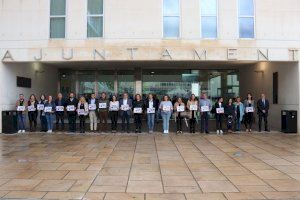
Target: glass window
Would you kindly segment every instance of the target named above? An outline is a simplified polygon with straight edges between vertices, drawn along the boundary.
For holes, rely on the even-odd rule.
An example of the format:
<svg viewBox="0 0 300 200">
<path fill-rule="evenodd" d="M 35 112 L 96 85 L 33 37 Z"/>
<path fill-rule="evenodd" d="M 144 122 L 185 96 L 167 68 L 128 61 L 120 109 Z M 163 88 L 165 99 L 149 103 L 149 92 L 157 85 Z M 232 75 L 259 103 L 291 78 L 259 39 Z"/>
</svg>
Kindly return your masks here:
<svg viewBox="0 0 300 200">
<path fill-rule="evenodd" d="M 180 35 L 180 9 L 179 0 L 164 0 L 163 3 L 163 33 L 165 38 L 178 38 Z"/>
<path fill-rule="evenodd" d="M 201 0 L 201 29 L 202 37 L 205 38 L 217 38 L 217 0 Z"/>
<path fill-rule="evenodd" d="M 239 37 L 242 38 L 254 38 L 254 5 L 253 0 L 239 0 Z"/>
<path fill-rule="evenodd" d="M 66 9 L 66 0 L 51 0 L 50 5 L 50 38 L 65 38 L 65 27 Z"/>
<path fill-rule="evenodd" d="M 98 71 L 97 84 L 98 94 L 101 94 L 102 92 L 106 92 L 109 96 L 115 93 L 114 90 L 114 82 L 115 78 L 114 71 L 100 71 L 99 73 Z"/>
<path fill-rule="evenodd" d="M 87 22 L 87 37 L 103 37 L 103 0 L 88 0 Z"/>
<path fill-rule="evenodd" d="M 83 72 L 82 71 L 78 72 L 79 92 L 78 90 L 79 94 L 79 95 L 83 95 L 85 96 L 91 94 L 95 92 L 95 73 L 93 71 L 89 72 Z"/>
<path fill-rule="evenodd" d="M 135 92 L 135 84 L 134 71 L 119 71 L 118 74 L 117 78 L 118 82 L 118 94 L 121 95 L 125 92 L 126 92 L 130 95 L 133 95 Z"/>
</svg>

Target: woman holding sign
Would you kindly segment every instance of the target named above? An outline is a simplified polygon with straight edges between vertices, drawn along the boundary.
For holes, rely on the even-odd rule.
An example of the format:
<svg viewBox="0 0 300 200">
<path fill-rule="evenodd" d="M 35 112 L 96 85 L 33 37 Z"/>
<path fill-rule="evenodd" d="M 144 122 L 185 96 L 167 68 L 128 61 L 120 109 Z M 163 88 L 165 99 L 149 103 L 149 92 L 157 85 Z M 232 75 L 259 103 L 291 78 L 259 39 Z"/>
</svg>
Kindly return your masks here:
<svg viewBox="0 0 300 200">
<path fill-rule="evenodd" d="M 223 99 L 224 98 L 220 97 L 215 104 L 215 111 L 216 111 L 215 113 L 216 121 L 217 135 L 223 135 L 222 124 L 224 112 L 224 108 Z"/>
<path fill-rule="evenodd" d="M 75 95 L 72 91 L 69 95 L 69 99 L 67 99 L 66 103 L 66 107 L 68 116 L 69 126 L 69 131 L 72 132 L 76 132 L 76 109 L 78 104 L 78 100 L 75 97 Z"/>
<path fill-rule="evenodd" d="M 249 93 L 247 94 L 247 98 L 244 102 L 245 112 L 245 122 L 244 122 L 245 124 L 246 132 L 251 132 L 252 130 L 252 126 L 254 117 L 253 112 L 254 114 L 254 106 L 255 104 L 251 93 Z"/>
<path fill-rule="evenodd" d="M 88 104 L 85 99 L 85 97 L 81 96 L 79 101 L 78 104 L 77 108 L 77 112 L 79 116 L 80 124 L 80 133 L 85 133 L 85 119 L 89 112 L 88 105 Z"/>
<path fill-rule="evenodd" d="M 37 106 L 37 110 L 40 111 L 40 115 L 41 127 L 41 132 L 47 132 L 47 120 L 45 115 L 44 108 L 46 101 L 46 97 L 43 93 L 40 97 L 40 101 L 39 101 Z"/>
<path fill-rule="evenodd" d="M 242 98 L 238 97 L 236 99 L 235 107 L 236 123 L 236 131 L 240 131 L 241 129 L 241 124 L 243 120 L 245 111 L 244 108 L 244 106 L 242 102 L 241 103 L 241 99 Z"/>
<path fill-rule="evenodd" d="M 161 110 L 161 114 L 163 121 L 163 132 L 164 134 L 168 134 L 169 132 L 169 123 L 171 115 L 173 110 L 173 106 L 171 101 L 170 101 L 168 96 L 166 95 L 164 95 L 163 99 L 160 104 L 159 109 Z"/>
<path fill-rule="evenodd" d="M 133 103 L 133 109 L 135 125 L 135 133 L 141 133 L 142 121 L 142 117 L 144 105 L 144 103 L 141 98 L 141 95 L 140 94 L 136 94 L 135 97 L 135 99 Z"/>
<path fill-rule="evenodd" d="M 91 94 L 91 99 L 90 97 L 88 104 L 89 102 L 89 113 L 90 125 L 90 129 L 92 132 L 96 132 L 97 130 L 97 116 L 96 111 L 98 107 L 98 99 L 97 101 L 96 96 L 93 92 L 93 94 Z"/>
<path fill-rule="evenodd" d="M 47 122 L 47 131 L 48 133 L 52 133 L 53 129 L 54 113 L 56 106 L 55 107 L 55 102 L 53 101 L 53 97 L 50 95 L 49 94 L 47 102 L 45 104 L 44 110 Z"/>
<path fill-rule="evenodd" d="M 18 133 L 25 133 L 25 110 L 26 108 L 24 96 L 25 95 L 21 94 L 19 95 L 19 99 L 16 103 L 17 114 L 18 124 L 17 122 L 18 126 Z"/>
<path fill-rule="evenodd" d="M 28 115 L 30 128 L 30 132 L 36 131 L 37 125 L 37 114 L 38 116 L 37 105 L 38 103 L 36 98 L 34 94 L 31 94 L 28 102 L 28 108 L 27 106 L 28 111 Z"/>
<path fill-rule="evenodd" d="M 156 108 L 158 108 L 158 104 L 156 100 L 154 99 L 152 94 L 149 94 L 145 104 L 147 111 L 147 122 L 149 133 L 153 133 L 155 121 L 155 116 L 158 109 Z"/>
<path fill-rule="evenodd" d="M 176 102 L 174 106 L 175 113 L 174 113 L 176 118 L 177 130 L 176 134 L 183 133 L 182 130 L 182 122 L 183 118 L 182 114 L 185 110 L 185 105 L 182 100 L 183 99 L 179 97 Z"/>
<path fill-rule="evenodd" d="M 198 108 L 198 101 L 197 101 L 195 96 L 193 93 L 187 103 L 187 109 L 189 112 L 189 121 L 190 129 L 190 133 L 195 133 L 196 116 Z"/>
<path fill-rule="evenodd" d="M 119 105 L 119 101 L 117 101 L 117 98 L 115 94 L 114 96 L 113 94 L 112 99 L 109 104 L 109 112 L 111 120 L 111 125 L 112 133 L 116 133 L 117 131 L 117 125 L 118 117 Z"/>
<path fill-rule="evenodd" d="M 108 128 L 107 126 L 108 114 L 108 107 L 109 101 L 107 97 L 107 95 L 104 91 L 103 93 L 102 91 L 101 96 L 99 100 L 99 111 L 100 127 L 100 131 L 106 132 Z"/>
</svg>

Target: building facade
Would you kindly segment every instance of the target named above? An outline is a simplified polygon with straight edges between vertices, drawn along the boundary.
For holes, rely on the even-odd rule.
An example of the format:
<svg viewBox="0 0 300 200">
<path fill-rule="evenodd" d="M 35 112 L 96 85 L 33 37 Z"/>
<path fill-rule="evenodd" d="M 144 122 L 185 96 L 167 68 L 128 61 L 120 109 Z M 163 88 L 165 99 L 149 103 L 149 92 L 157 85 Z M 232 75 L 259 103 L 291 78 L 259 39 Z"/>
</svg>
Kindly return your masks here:
<svg viewBox="0 0 300 200">
<path fill-rule="evenodd" d="M 145 95 L 151 92 L 159 96 L 164 94 L 187 97 L 193 93 L 199 96 L 201 92 L 207 92 L 212 101 L 220 96 L 227 98 L 240 96 L 244 98 L 249 91 L 253 94 L 254 99 L 258 99 L 261 93 L 265 93 L 271 103 L 270 122 L 272 130 L 280 130 L 280 111 L 284 109 L 299 110 L 299 82 L 300 72 L 299 68 L 300 30 L 300 1 L 294 0 L 168 0 L 0 0 L 0 93 L 0 111 L 13 109 L 19 93 L 23 93 L 28 98 L 32 92 L 38 96 L 44 93 L 54 95 L 59 91 L 65 94 L 74 91 L 78 95 L 87 95 L 93 92 L 121 93 L 126 91 L 132 94 L 139 93 Z M 17 77 L 30 78 L 32 87 L 17 87 Z"/>
</svg>

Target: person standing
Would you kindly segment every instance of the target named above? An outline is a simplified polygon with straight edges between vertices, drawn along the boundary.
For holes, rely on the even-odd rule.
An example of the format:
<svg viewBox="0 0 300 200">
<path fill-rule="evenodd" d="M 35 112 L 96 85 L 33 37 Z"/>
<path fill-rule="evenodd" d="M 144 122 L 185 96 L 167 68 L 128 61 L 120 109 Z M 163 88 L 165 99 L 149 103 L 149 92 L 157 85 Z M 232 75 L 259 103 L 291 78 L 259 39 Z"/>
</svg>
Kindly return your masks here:
<svg viewBox="0 0 300 200">
<path fill-rule="evenodd" d="M 69 132 L 74 132 L 72 133 L 76 132 L 76 109 L 78 104 L 78 100 L 75 97 L 75 95 L 72 91 L 69 95 L 69 97 L 66 102 L 67 112 L 68 116 L 69 128 Z"/>
<path fill-rule="evenodd" d="M 57 131 L 61 130 L 59 131 L 64 131 L 64 123 L 65 107 L 65 99 L 64 101 L 62 93 L 58 93 L 57 97 L 55 101 L 56 111 L 55 109 L 56 121 L 56 129 Z M 59 127 L 59 123 L 61 122 L 61 127 Z"/>
<path fill-rule="evenodd" d="M 189 111 L 188 113 L 189 119 L 190 133 L 195 133 L 196 118 L 198 107 L 198 101 L 197 101 L 195 96 L 193 93 L 187 103 L 187 110 Z"/>
<path fill-rule="evenodd" d="M 47 102 L 46 97 L 43 93 L 40 97 L 40 101 L 37 103 L 42 106 L 40 109 L 40 116 L 41 128 L 41 132 L 47 132 L 47 121 L 44 110 L 45 103 Z"/>
<path fill-rule="evenodd" d="M 160 103 L 159 99 L 156 94 L 153 94 L 153 100 L 155 103 L 156 107 L 155 107 L 157 112 L 155 114 L 155 121 L 157 125 L 159 122 L 159 117 L 160 113 L 157 111 L 159 111 L 159 107 Z"/>
<path fill-rule="evenodd" d="M 163 132 L 164 134 L 168 134 L 169 132 L 169 123 L 171 115 L 173 110 L 173 106 L 171 101 L 170 101 L 168 96 L 166 95 L 164 95 L 163 99 L 160 103 L 159 107 L 163 121 Z"/>
<path fill-rule="evenodd" d="M 225 114 L 227 118 L 227 130 L 230 134 L 231 132 L 232 134 L 234 125 L 235 113 L 235 105 L 233 104 L 233 100 L 231 97 L 228 101 L 228 103 L 225 107 Z"/>
<path fill-rule="evenodd" d="M 182 114 L 185 110 L 185 105 L 182 100 L 182 98 L 178 97 L 176 102 L 174 106 L 175 115 L 177 128 L 176 134 L 177 132 L 177 134 L 182 133 L 180 134 L 184 133 L 182 131 L 182 122 L 183 118 Z"/>
<path fill-rule="evenodd" d="M 49 94 L 47 102 L 45 103 L 45 107 L 44 109 L 47 122 L 47 133 L 52 133 L 53 129 L 54 113 L 56 108 L 55 103 L 53 100 L 53 97 L 50 95 Z"/>
<path fill-rule="evenodd" d="M 265 128 L 264 130 L 267 132 L 269 132 L 268 123 L 268 118 L 269 106 L 269 102 L 266 98 L 264 92 L 262 95 L 261 93 L 261 97 L 258 101 L 257 104 L 257 108 L 259 120 L 258 122 L 259 128 L 259 132 L 261 132 L 262 120 L 264 120 L 264 124 Z"/>
<path fill-rule="evenodd" d="M 37 115 L 38 117 L 37 105 L 38 103 L 35 95 L 33 94 L 31 94 L 27 104 L 28 105 L 27 110 L 28 108 L 28 116 L 30 128 L 30 132 L 35 132 L 37 127 Z"/>
<path fill-rule="evenodd" d="M 217 135 L 223 135 L 222 125 L 224 113 L 225 111 L 223 100 L 222 96 L 221 98 L 220 96 L 215 104 L 215 113 L 216 123 Z"/>
<path fill-rule="evenodd" d="M 143 113 L 144 103 L 141 98 L 141 95 L 140 94 L 136 94 L 135 97 L 135 99 L 133 103 L 133 109 L 135 125 L 135 133 L 141 133 L 142 123 L 142 117 Z"/>
<path fill-rule="evenodd" d="M 80 124 L 80 133 L 85 133 L 85 120 L 87 115 L 89 114 L 88 105 L 84 96 L 81 96 L 77 106 L 77 112 L 79 116 Z"/>
<path fill-rule="evenodd" d="M 158 110 L 158 104 L 156 100 L 154 99 L 152 94 L 149 94 L 147 99 L 145 105 L 147 112 L 147 122 L 149 133 L 153 133 L 154 129 L 155 121 L 155 116 Z"/>
<path fill-rule="evenodd" d="M 117 96 L 115 95 L 113 95 L 111 100 L 109 104 L 109 113 L 111 120 L 111 129 L 112 133 L 116 133 L 117 131 L 118 114 L 119 108 L 119 101 L 117 101 Z"/>
<path fill-rule="evenodd" d="M 127 133 L 130 133 L 130 119 L 132 112 L 132 100 L 128 98 L 128 93 L 124 93 L 123 96 L 123 97 L 120 101 L 120 109 L 121 109 L 120 113 L 122 120 L 122 131 L 125 132 L 125 120 L 126 122 L 126 129 Z"/>
<path fill-rule="evenodd" d="M 212 107 L 211 101 L 207 98 L 207 94 L 203 92 L 202 97 L 199 102 L 199 106 L 201 117 L 201 133 L 204 133 L 204 130 L 206 134 L 209 134 L 208 123 L 209 118 L 209 114 L 207 114 L 211 111 Z"/>
<path fill-rule="evenodd" d="M 244 115 L 245 111 L 243 103 L 242 104 L 241 99 L 242 98 L 238 97 L 237 96 L 235 105 L 236 125 L 236 131 L 239 131 L 237 132 L 241 131 L 241 125 L 244 118 Z"/>
<path fill-rule="evenodd" d="M 100 127 L 100 131 L 105 132 L 107 131 L 107 125 L 108 115 L 108 111 L 109 101 L 105 92 L 103 92 L 102 91 L 101 96 L 99 100 L 99 111 Z"/>
<path fill-rule="evenodd" d="M 96 96 L 94 92 L 93 94 L 92 92 L 91 97 L 88 102 L 89 110 L 90 129 L 91 132 L 96 132 L 97 130 L 97 112 L 96 114 L 98 107 L 98 99 L 96 99 Z"/>
<path fill-rule="evenodd" d="M 252 132 L 252 126 L 254 118 L 254 107 L 255 103 L 254 101 L 251 93 L 249 93 L 247 94 L 247 98 L 244 102 L 245 112 L 245 122 L 246 132 Z"/>
<path fill-rule="evenodd" d="M 18 133 L 25 133 L 25 112 L 26 106 L 25 99 L 23 94 L 21 94 L 20 93 L 19 98 L 16 103 L 17 114 Z"/>
</svg>

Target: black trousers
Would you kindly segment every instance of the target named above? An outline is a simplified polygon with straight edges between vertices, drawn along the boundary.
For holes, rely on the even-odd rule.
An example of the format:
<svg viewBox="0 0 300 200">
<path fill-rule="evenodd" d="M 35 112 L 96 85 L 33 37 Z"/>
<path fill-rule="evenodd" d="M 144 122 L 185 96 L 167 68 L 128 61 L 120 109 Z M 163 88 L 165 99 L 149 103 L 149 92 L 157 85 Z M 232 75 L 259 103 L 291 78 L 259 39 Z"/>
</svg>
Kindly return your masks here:
<svg viewBox="0 0 300 200">
<path fill-rule="evenodd" d="M 216 129 L 218 130 L 222 130 L 223 115 L 224 114 L 216 114 Z"/>
<path fill-rule="evenodd" d="M 56 127 L 57 131 L 59 128 L 59 124 L 61 124 L 61 130 L 64 130 L 64 112 L 56 112 Z"/>
<path fill-rule="evenodd" d="M 194 118 L 190 119 L 189 119 L 190 133 L 195 133 L 195 129 L 196 119 Z"/>
<path fill-rule="evenodd" d="M 142 122 L 142 114 L 134 114 L 135 126 L 136 133 L 137 132 L 141 132 Z"/>
<path fill-rule="evenodd" d="M 111 127 L 112 131 L 116 131 L 117 129 L 118 114 L 118 111 L 111 111 L 110 113 L 111 123 Z"/>
<path fill-rule="evenodd" d="M 268 131 L 268 115 L 264 113 L 262 113 L 258 115 L 259 119 L 259 123 L 258 121 L 259 125 L 259 131 L 261 131 L 262 121 L 264 121 L 265 131 Z"/>
<path fill-rule="evenodd" d="M 245 113 L 245 128 L 248 129 L 252 129 L 253 119 L 253 113 Z"/>
<path fill-rule="evenodd" d="M 68 115 L 69 127 L 69 131 L 72 132 L 76 132 L 76 114 L 70 114 Z"/>
<path fill-rule="evenodd" d="M 177 130 L 178 131 L 182 131 L 182 122 L 183 118 L 181 116 L 177 116 L 176 118 Z"/>
<path fill-rule="evenodd" d="M 128 112 L 124 111 L 122 115 L 122 131 L 125 131 L 125 120 L 126 122 L 126 131 L 129 132 L 130 132 L 130 116 Z"/>
<path fill-rule="evenodd" d="M 202 134 L 204 131 L 207 132 L 208 132 L 208 113 L 207 112 L 203 112 L 202 114 L 201 112 L 201 130 Z"/>
<path fill-rule="evenodd" d="M 29 114 L 28 115 L 30 127 L 30 131 L 36 131 L 37 125 L 37 112 L 33 111 L 35 112 L 32 111 L 27 113 Z"/>
<path fill-rule="evenodd" d="M 80 132 L 84 133 L 85 131 L 85 122 L 86 116 L 82 115 L 79 116 L 80 124 Z"/>
</svg>

